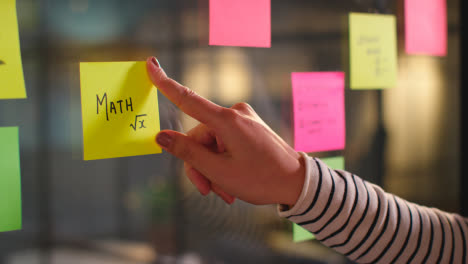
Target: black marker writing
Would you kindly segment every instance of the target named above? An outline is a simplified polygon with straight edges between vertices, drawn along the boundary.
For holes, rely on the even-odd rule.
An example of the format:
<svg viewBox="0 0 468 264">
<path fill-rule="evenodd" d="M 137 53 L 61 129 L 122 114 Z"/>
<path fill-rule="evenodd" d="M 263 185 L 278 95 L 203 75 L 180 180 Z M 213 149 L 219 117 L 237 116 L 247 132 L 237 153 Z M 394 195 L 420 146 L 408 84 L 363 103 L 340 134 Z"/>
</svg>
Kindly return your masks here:
<svg viewBox="0 0 468 264">
<path fill-rule="evenodd" d="M 137 128 L 142 129 L 143 128 L 147 128 L 144 125 L 144 121 L 146 120 L 142 119 L 139 120 L 138 118 L 140 117 L 140 118 L 144 116 L 148 116 L 145 114 L 141 114 L 143 115 L 136 115 L 134 124 L 130 124 L 130 128 L 131 126 L 136 132 Z M 141 126 L 137 127 L 137 122 L 141 123 L 140 124 L 140 125 Z"/>
<path fill-rule="evenodd" d="M 99 114 L 100 105 L 102 108 L 105 103 L 106 119 L 108 122 L 109 120 L 109 113 L 117 114 L 120 112 L 122 115 L 125 111 L 126 108 L 126 112 L 133 112 L 132 98 L 125 99 L 125 105 L 126 107 L 124 109 L 123 104 L 124 100 L 119 100 L 114 102 L 112 101 L 111 100 L 109 104 L 108 101 L 107 93 L 104 93 L 102 97 L 100 99 L 99 95 L 96 95 L 97 102 L 96 107 L 97 105 L 97 114 Z"/>
<path fill-rule="evenodd" d="M 104 95 L 101 102 L 101 100 L 99 100 L 99 96 L 97 95 L 96 94 L 97 100 L 97 114 L 99 114 L 99 105 L 103 106 L 102 105 L 102 104 L 104 101 L 105 98 L 106 115 L 106 120 L 109 121 L 108 115 L 107 100 L 107 93 L 104 93 Z"/>
<path fill-rule="evenodd" d="M 356 44 L 360 45 L 372 43 L 378 43 L 380 40 L 378 36 L 363 36 L 361 35 L 358 40 L 358 43 Z"/>
<path fill-rule="evenodd" d="M 140 123 L 140 128 L 146 128 L 144 125 L 144 121 L 146 120 L 141 120 L 139 121 Z"/>
<path fill-rule="evenodd" d="M 306 131 L 310 134 L 314 134 L 322 132 L 322 129 L 321 128 L 317 128 L 315 129 L 311 129 Z"/>
<path fill-rule="evenodd" d="M 325 108 L 328 107 L 327 103 L 321 103 L 323 102 L 318 103 L 312 102 L 304 102 L 300 101 L 298 104 L 298 109 L 299 111 L 303 111 L 303 110 L 312 108 L 315 109 Z"/>
<path fill-rule="evenodd" d="M 380 55 L 380 48 L 368 48 L 367 51 L 367 55 L 376 55 L 376 56 Z"/>
</svg>

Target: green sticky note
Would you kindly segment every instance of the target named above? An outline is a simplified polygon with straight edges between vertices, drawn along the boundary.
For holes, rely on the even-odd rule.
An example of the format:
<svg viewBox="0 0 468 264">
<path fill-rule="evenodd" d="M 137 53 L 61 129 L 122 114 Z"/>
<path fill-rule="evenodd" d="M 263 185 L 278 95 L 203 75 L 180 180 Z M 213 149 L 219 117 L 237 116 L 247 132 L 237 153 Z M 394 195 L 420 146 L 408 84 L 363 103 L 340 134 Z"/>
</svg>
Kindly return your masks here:
<svg viewBox="0 0 468 264">
<path fill-rule="evenodd" d="M 375 89 L 390 88 L 395 86 L 397 81 L 397 40 L 396 19 L 394 15 L 387 15 L 360 13 L 350 13 L 349 18 L 350 59 L 350 85 L 351 89 Z"/>
<path fill-rule="evenodd" d="M 0 127 L 0 232 L 18 230 L 22 228 L 21 188 L 20 166 L 19 145 L 19 140 L 18 127 Z"/>
<path fill-rule="evenodd" d="M 314 234 L 313 234 L 304 228 L 294 223 L 293 224 L 293 241 L 295 242 L 299 242 L 316 239 L 315 238 Z M 345 164 L 345 162 L 344 157 L 341 156 L 337 157 L 333 157 L 320 159 L 330 167 L 330 168 L 340 170 L 344 170 Z"/>
<path fill-rule="evenodd" d="M 344 157 L 340 156 L 336 157 L 333 157 L 320 159 L 325 163 L 332 169 L 337 170 L 344 170 L 345 166 L 345 162 Z"/>
<path fill-rule="evenodd" d="M 293 241 L 296 242 L 300 242 L 310 240 L 314 240 L 315 238 L 314 234 L 313 234 L 304 228 L 294 223 L 293 224 Z"/>
</svg>

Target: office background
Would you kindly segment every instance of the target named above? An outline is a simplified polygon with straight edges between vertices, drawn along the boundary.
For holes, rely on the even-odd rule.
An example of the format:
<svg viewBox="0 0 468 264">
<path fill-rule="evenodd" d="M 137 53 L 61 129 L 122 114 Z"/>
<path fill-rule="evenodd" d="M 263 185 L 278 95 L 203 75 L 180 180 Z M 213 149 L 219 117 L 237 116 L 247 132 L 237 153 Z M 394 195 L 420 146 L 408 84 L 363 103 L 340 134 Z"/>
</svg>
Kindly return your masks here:
<svg viewBox="0 0 468 264">
<path fill-rule="evenodd" d="M 293 140 L 290 73 L 294 71 L 345 71 L 348 76 L 347 16 L 348 12 L 391 13 L 397 15 L 399 44 L 398 55 L 399 73 L 398 86 L 387 90 L 358 91 L 346 89 L 347 146 L 344 151 L 314 153 L 317 157 L 346 156 L 346 169 L 410 201 L 454 212 L 467 208 L 461 199 L 466 181 L 461 176 L 462 113 L 460 0 L 448 0 L 448 53 L 447 57 L 411 56 L 404 53 L 403 1 L 383 0 L 318 1 L 304 0 L 272 0 L 272 47 L 268 49 L 208 46 L 208 0 L 144 0 L 136 1 L 114 0 L 17 0 L 18 18 L 24 71 L 28 100 L 0 100 L 0 126 L 20 126 L 20 136 L 23 207 L 23 231 L 0 234 L 0 263 L 348 263 L 343 257 L 313 241 L 296 244 L 292 243 L 291 224 L 277 216 L 274 206 L 253 206 L 240 201 L 229 207 L 213 194 L 203 198 L 183 175 L 182 163 L 167 154 L 93 161 L 82 161 L 81 107 L 78 63 L 84 61 L 136 61 L 155 55 L 170 76 L 224 107 L 242 101 L 248 102 L 271 127 L 291 145 Z M 160 95 L 159 100 L 161 128 L 185 131 L 197 124 Z"/>
</svg>

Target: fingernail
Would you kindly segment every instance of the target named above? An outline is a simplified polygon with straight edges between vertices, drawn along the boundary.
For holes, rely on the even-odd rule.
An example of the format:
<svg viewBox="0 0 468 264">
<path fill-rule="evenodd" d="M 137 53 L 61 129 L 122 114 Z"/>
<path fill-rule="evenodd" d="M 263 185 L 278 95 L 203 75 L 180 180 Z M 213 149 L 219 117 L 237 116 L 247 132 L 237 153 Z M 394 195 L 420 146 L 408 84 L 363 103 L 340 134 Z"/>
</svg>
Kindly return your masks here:
<svg viewBox="0 0 468 264">
<path fill-rule="evenodd" d="M 234 199 L 230 197 L 224 195 L 220 197 L 224 200 L 224 201 L 226 204 L 231 205 L 234 201 Z"/>
<path fill-rule="evenodd" d="M 160 132 L 157 136 L 156 138 L 156 142 L 162 147 L 165 148 L 169 148 L 172 143 L 172 138 L 170 134 L 164 132 Z"/>
<path fill-rule="evenodd" d="M 156 67 L 160 68 L 160 66 L 159 62 L 156 57 L 152 57 L 151 62 L 152 60 L 152 62 Z"/>
<path fill-rule="evenodd" d="M 210 193 L 211 189 L 210 187 L 204 188 L 201 187 L 201 185 L 198 189 L 200 193 L 204 196 L 206 196 Z"/>
<path fill-rule="evenodd" d="M 210 190 L 208 190 L 210 189 L 206 190 L 203 191 L 199 189 L 200 194 L 204 196 L 207 196 L 210 192 Z"/>
</svg>

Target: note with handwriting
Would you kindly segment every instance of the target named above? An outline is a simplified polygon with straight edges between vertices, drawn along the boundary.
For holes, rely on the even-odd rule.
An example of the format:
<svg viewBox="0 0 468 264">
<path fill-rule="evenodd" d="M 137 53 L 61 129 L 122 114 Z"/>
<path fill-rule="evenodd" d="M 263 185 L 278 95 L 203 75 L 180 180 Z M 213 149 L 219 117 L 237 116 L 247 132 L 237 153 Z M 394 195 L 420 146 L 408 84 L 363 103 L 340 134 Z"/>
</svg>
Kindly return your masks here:
<svg viewBox="0 0 468 264">
<path fill-rule="evenodd" d="M 344 83 L 344 72 L 298 72 L 292 74 L 293 111 L 294 113 L 294 146 L 296 151 L 311 152 L 318 152 L 344 149 L 345 145 L 345 132 Z"/>
<path fill-rule="evenodd" d="M 0 232 L 12 231 L 21 229 L 22 225 L 21 187 L 20 164 L 19 139 L 18 127 L 0 127 Z"/>
<path fill-rule="evenodd" d="M 259 47 L 271 47 L 271 0 L 210 0 L 209 5 L 209 45 L 228 46 Z"/>
<path fill-rule="evenodd" d="M 0 99 L 17 99 L 26 98 L 26 92 L 23 73 L 18 27 L 16 8 L 16 0 L 0 0 L 0 23 L 1 27 L 0 34 Z"/>
<path fill-rule="evenodd" d="M 300 242 L 315 239 L 315 235 L 299 225 L 293 223 L 293 241 L 296 242 Z M 340 156 L 336 157 L 324 158 L 320 159 L 325 163 L 332 169 L 339 170 L 344 170 L 345 168 L 345 162 L 344 157 Z"/>
<path fill-rule="evenodd" d="M 160 130 L 157 90 L 151 82 L 147 74 L 145 62 L 93 62 L 89 63 L 80 63 L 81 94 L 84 155 L 84 160 L 91 160 L 133 156 L 161 153 L 161 149 L 155 142 L 155 136 Z"/>
<path fill-rule="evenodd" d="M 446 0 L 405 0 L 405 40 L 406 52 L 409 54 L 427 55 L 440 56 L 446 56 L 447 52 L 447 15 Z"/>
<path fill-rule="evenodd" d="M 352 13 L 349 16 L 350 57 L 350 85 L 351 89 L 377 89 L 390 88 L 396 86 L 397 76 L 397 45 L 396 22 L 395 16 L 391 15 Z"/>
</svg>

